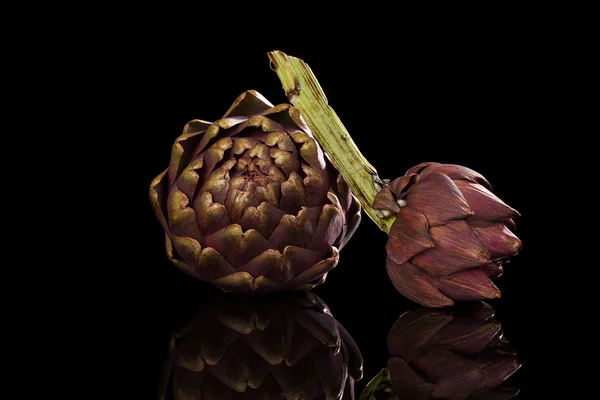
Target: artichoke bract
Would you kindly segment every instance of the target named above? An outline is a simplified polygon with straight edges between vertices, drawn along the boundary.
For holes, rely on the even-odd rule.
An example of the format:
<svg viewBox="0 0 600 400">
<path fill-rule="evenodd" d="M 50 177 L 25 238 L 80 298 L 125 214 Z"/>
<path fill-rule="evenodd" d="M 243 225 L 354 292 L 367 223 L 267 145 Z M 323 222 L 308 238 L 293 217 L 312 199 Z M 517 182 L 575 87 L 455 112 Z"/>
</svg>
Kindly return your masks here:
<svg viewBox="0 0 600 400">
<path fill-rule="evenodd" d="M 288 103 L 274 106 L 256 91 L 247 91 L 238 97 L 222 118 L 213 123 L 200 120 L 191 120 L 173 145 L 170 166 L 151 182 L 150 199 L 157 217 L 166 233 L 167 257 L 179 268 L 190 275 L 212 283 L 223 290 L 250 293 L 309 289 L 325 281 L 328 272 L 336 266 L 340 251 L 359 225 L 361 207 L 342 178 L 315 141 L 298 111 Z"/>
<path fill-rule="evenodd" d="M 395 214 L 396 218 L 390 230 L 386 247 L 387 257 L 386 263 L 388 275 L 397 290 L 409 299 L 428 307 L 441 307 L 453 305 L 455 300 L 463 301 L 498 298 L 501 291 L 490 281 L 503 273 L 502 264 L 519 251 L 523 243 L 511 232 L 516 227 L 513 218 L 520 214 L 492 193 L 490 184 L 482 175 L 468 168 L 458 165 L 434 163 L 423 163 L 412 168 L 403 176 L 384 186 L 376 197 L 372 207 L 386 215 Z"/>
<path fill-rule="evenodd" d="M 362 378 L 362 356 L 351 336 L 333 316 L 324 302 L 311 292 L 293 292 L 283 294 L 249 297 L 237 294 L 224 293 L 203 306 L 180 332 L 172 337 L 171 350 L 164 368 L 160 398 L 177 400 L 208 399 L 230 400 L 239 399 L 324 400 L 329 399 L 354 400 L 354 381 Z"/>
</svg>

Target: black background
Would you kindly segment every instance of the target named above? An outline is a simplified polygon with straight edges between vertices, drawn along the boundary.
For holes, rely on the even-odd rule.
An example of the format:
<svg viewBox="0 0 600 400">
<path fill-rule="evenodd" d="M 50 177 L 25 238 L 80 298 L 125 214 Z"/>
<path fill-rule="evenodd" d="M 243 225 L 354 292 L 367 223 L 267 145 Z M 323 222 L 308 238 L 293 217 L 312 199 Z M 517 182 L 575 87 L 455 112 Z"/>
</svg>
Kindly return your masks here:
<svg viewBox="0 0 600 400">
<path fill-rule="evenodd" d="M 491 302 L 508 338 L 524 365 L 510 381 L 524 390 L 518 398 L 535 398 L 541 386 L 539 327 L 541 323 L 535 302 L 542 290 L 533 271 L 539 266 L 540 243 L 538 221 L 542 216 L 535 179 L 524 179 L 523 170 L 530 176 L 538 171 L 539 146 L 531 139 L 540 128 L 539 121 L 546 117 L 543 102 L 547 94 L 547 72 L 541 60 L 542 52 L 537 36 L 499 34 L 439 37 L 427 42 L 364 40 L 345 45 L 327 41 L 299 46 L 281 38 L 252 44 L 241 40 L 213 47 L 205 37 L 183 44 L 160 36 L 127 36 L 107 68 L 119 72 L 114 115 L 124 121 L 122 137 L 116 140 L 127 160 L 126 189 L 134 193 L 123 210 L 128 225 L 124 262 L 112 262 L 115 294 L 123 295 L 117 306 L 125 350 L 115 362 L 123 369 L 122 381 L 133 398 L 151 398 L 167 349 L 167 339 L 174 326 L 205 299 L 220 292 L 208 284 L 190 279 L 168 262 L 164 248 L 164 236 L 147 199 L 149 182 L 168 165 L 172 143 L 188 120 L 198 118 L 213 121 L 221 117 L 236 97 L 245 90 L 255 89 L 276 105 L 287 101 L 275 72 L 270 69 L 266 52 L 277 49 L 306 60 L 319 80 L 330 102 L 365 157 L 373 164 L 382 178 L 396 178 L 418 162 L 433 161 L 465 165 L 483 174 L 491 183 L 498 196 L 521 213 L 516 232 L 524 244 L 523 250 L 505 267 L 505 274 L 495 281 L 502 292 L 502 298 Z M 355 339 L 364 357 L 364 379 L 357 384 L 358 392 L 385 365 L 387 358 L 385 339 L 392 324 L 403 312 L 418 307 L 396 292 L 385 273 L 385 236 L 365 214 L 358 230 L 341 254 L 340 262 L 324 284 L 314 289 Z"/>
</svg>

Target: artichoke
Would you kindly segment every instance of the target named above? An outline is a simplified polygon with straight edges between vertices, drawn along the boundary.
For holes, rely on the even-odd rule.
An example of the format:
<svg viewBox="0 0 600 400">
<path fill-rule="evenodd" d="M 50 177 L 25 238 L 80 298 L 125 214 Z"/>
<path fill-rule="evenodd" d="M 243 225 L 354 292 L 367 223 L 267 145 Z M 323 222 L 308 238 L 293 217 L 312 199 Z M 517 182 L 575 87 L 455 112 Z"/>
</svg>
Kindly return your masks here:
<svg viewBox="0 0 600 400">
<path fill-rule="evenodd" d="M 518 212 L 504 203 L 490 191 L 492 187 L 481 174 L 462 166 L 436 163 L 423 163 L 412 168 L 403 176 L 385 184 L 373 201 L 373 208 L 380 210 L 382 216 L 397 215 L 390 231 L 386 247 L 387 257 L 386 265 L 388 274 L 397 290 L 410 299 L 426 307 L 441 307 L 453 305 L 455 300 L 470 300 L 500 298 L 500 290 L 490 281 L 503 273 L 502 264 L 519 251 L 523 243 L 513 234 L 515 224 L 512 218 L 518 216 Z"/>
<path fill-rule="evenodd" d="M 390 357 L 387 367 L 367 387 L 361 396 L 361 400 L 403 399 L 412 400 L 446 399 L 451 400 L 507 400 L 517 395 L 520 390 L 500 385 L 522 366 L 514 351 L 504 337 L 500 323 L 490 319 L 495 312 L 487 303 L 479 302 L 464 305 L 448 311 L 444 310 L 421 308 L 401 315 L 390 330 L 387 340 Z"/>
<path fill-rule="evenodd" d="M 208 399 L 228 400 L 241 399 L 292 399 L 297 400 L 354 399 L 354 381 L 362 378 L 362 358 L 359 350 L 350 335 L 332 315 L 321 299 L 309 292 L 293 292 L 283 294 L 249 297 L 237 294 L 221 294 L 200 309 L 181 333 L 173 336 L 171 352 L 165 365 L 161 391 L 158 398 L 179 400 Z"/>
<path fill-rule="evenodd" d="M 288 104 L 273 106 L 256 91 L 247 91 L 238 97 L 222 118 L 213 123 L 197 120 L 190 121 L 185 127 L 182 135 L 175 140 L 169 167 L 151 182 L 150 199 L 157 217 L 166 233 L 166 248 L 168 257 L 175 265 L 188 274 L 211 283 L 224 290 L 251 293 L 309 289 L 325 281 L 328 272 L 338 263 L 339 252 L 355 231 L 360 221 L 360 205 L 314 139 L 297 110 Z"/>
</svg>

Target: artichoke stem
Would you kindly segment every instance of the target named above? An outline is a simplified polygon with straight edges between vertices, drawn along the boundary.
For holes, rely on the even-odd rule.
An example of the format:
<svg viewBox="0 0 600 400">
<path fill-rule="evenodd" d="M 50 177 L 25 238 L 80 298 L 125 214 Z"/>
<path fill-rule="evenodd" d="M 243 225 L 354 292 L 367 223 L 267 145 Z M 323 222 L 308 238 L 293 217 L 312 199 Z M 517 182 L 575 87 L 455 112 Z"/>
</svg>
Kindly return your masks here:
<svg viewBox="0 0 600 400">
<path fill-rule="evenodd" d="M 393 389 L 392 390 L 391 383 L 391 377 L 388 368 L 383 368 L 366 386 L 359 398 L 359 400 L 373 400 L 377 399 L 377 394 L 386 393 L 391 393 Z"/>
<path fill-rule="evenodd" d="M 361 153 L 334 110 L 328 105 L 328 101 L 320 85 L 309 66 L 301 59 L 289 56 L 279 50 L 268 53 L 272 66 L 279 78 L 288 99 L 299 111 L 316 139 L 327 154 L 346 182 L 366 213 L 384 232 L 388 233 L 392 224 L 395 219 L 395 215 L 386 217 L 371 207 L 377 193 L 381 190 L 383 182 L 379 177 L 376 170 Z"/>
</svg>

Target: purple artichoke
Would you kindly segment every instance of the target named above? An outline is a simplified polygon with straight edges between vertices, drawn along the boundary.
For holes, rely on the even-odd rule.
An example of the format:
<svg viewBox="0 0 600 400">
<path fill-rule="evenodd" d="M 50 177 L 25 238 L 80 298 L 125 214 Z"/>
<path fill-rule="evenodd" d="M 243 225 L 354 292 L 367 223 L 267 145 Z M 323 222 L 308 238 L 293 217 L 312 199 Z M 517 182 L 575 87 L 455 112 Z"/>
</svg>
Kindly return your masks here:
<svg viewBox="0 0 600 400">
<path fill-rule="evenodd" d="M 516 227 L 512 218 L 518 216 L 518 212 L 504 203 L 490 191 L 490 185 L 482 175 L 468 168 L 456 165 L 433 163 L 423 163 L 412 168 L 403 176 L 384 186 L 375 199 L 373 206 L 385 215 L 396 214 L 396 218 L 391 228 L 386 246 L 388 274 L 397 290 L 410 299 L 426 307 L 441 307 L 453 305 L 455 300 L 474 300 L 500 298 L 500 290 L 490 281 L 503 273 L 502 264 L 519 251 L 523 243 L 510 231 Z"/>
<path fill-rule="evenodd" d="M 359 350 L 350 335 L 331 314 L 325 303 L 314 294 L 306 292 L 251 297 L 233 294 L 222 294 L 202 308 L 182 331 L 182 335 L 175 335 L 172 342 L 172 349 L 164 370 L 161 399 L 190 400 L 196 399 L 243 400 L 262 399 L 298 400 L 354 399 L 354 381 L 362 378 L 362 358 Z"/>
<path fill-rule="evenodd" d="M 436 309 L 421 308 L 401 315 L 388 334 L 387 342 L 390 355 L 387 367 L 366 388 L 360 399 L 389 399 L 424 400 L 435 399 L 458 400 L 507 400 L 516 396 L 520 390 L 500 385 L 509 377 L 520 368 L 521 364 L 516 356 L 514 351 L 504 338 L 500 323 L 490 319 L 495 312 L 486 302 L 467 303 L 462 307 L 448 311 Z"/>
<path fill-rule="evenodd" d="M 297 110 L 286 103 L 275 107 L 255 91 L 247 91 L 238 97 L 222 118 L 213 123 L 197 120 L 190 121 L 172 148 L 170 167 L 153 180 L 150 187 L 150 199 L 157 217 L 166 232 L 167 257 L 183 271 L 197 278 L 210 282 L 224 290 L 251 293 L 309 289 L 325 281 L 327 273 L 336 266 L 341 248 L 347 243 L 360 222 L 360 205 L 314 139 Z"/>
</svg>

